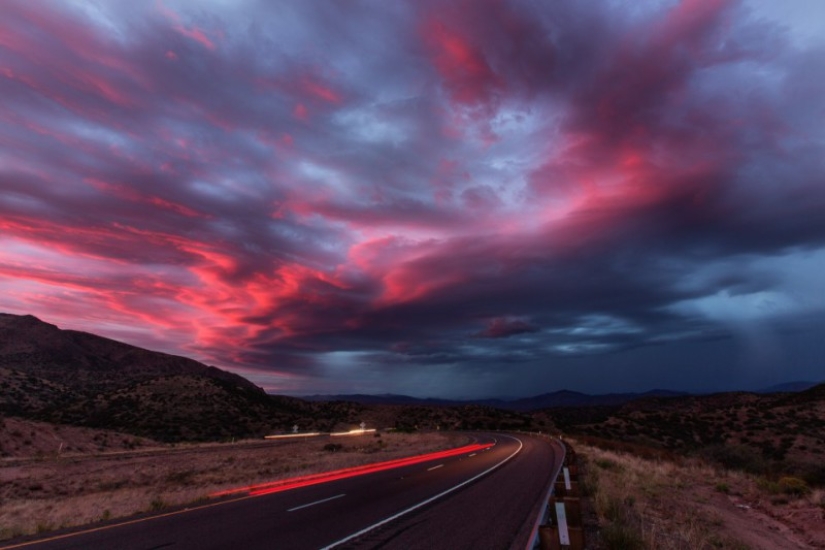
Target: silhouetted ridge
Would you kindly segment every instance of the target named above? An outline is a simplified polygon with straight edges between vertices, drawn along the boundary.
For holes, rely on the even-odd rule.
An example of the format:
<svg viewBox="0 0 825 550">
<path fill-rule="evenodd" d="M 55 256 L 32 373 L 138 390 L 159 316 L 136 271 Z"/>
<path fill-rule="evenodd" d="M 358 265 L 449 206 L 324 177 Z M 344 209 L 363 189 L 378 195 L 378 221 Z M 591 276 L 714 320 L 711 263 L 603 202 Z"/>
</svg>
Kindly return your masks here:
<svg viewBox="0 0 825 550">
<path fill-rule="evenodd" d="M 262 389 L 243 377 L 187 358 L 148 350 L 85 332 L 64 330 L 29 315 L 0 314 L 0 414 L 67 424 L 114 429 L 165 441 L 188 440 L 213 440 L 263 435 L 299 424 L 306 427 L 330 429 L 337 423 L 352 416 L 353 407 L 345 405 L 323 408 L 291 397 L 268 396 Z"/>
</svg>

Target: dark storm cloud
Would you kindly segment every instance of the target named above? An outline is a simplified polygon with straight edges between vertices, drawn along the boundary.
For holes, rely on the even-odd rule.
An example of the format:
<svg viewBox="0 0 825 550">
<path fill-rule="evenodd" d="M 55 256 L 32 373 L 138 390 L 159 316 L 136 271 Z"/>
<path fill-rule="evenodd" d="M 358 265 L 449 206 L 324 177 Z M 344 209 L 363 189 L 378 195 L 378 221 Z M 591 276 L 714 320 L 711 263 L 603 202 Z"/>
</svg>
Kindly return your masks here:
<svg viewBox="0 0 825 550">
<path fill-rule="evenodd" d="M 7 2 L 0 27 L 0 187 L 0 291 L 5 292 L 4 308 L 72 324 L 71 304 L 83 302 L 80 325 L 241 370 L 271 388 L 292 391 L 342 387 L 364 378 L 378 390 L 432 378 L 448 393 L 482 370 L 478 383 L 498 387 L 512 369 L 538 370 L 569 357 L 601 357 L 679 342 L 718 341 L 742 324 L 818 312 L 825 303 L 800 296 L 822 288 L 812 274 L 820 267 L 825 236 L 825 144 L 818 120 L 825 111 L 825 65 L 822 47 L 798 45 L 782 27 L 757 17 L 746 4 L 733 1 L 676 1 L 630 7 L 618 2 L 455 2 L 304 4 L 243 2 L 231 9 L 211 1 L 199 8 L 173 1 L 134 6 Z"/>
</svg>

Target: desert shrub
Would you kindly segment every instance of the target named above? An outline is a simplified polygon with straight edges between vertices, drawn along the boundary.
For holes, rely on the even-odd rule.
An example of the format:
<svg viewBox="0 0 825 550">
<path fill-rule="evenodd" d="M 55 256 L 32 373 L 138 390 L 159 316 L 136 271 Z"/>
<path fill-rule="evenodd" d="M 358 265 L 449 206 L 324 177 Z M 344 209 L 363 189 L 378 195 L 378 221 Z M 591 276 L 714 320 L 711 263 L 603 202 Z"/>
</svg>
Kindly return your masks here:
<svg viewBox="0 0 825 550">
<path fill-rule="evenodd" d="M 757 487 L 760 489 L 773 495 L 779 494 L 781 492 L 781 488 L 778 483 L 769 479 L 765 478 L 759 478 L 757 481 Z"/>
<path fill-rule="evenodd" d="M 712 445 L 704 449 L 701 454 L 709 462 L 718 464 L 727 469 L 740 470 L 751 473 L 759 474 L 764 473 L 769 470 L 769 464 L 764 457 L 754 452 L 751 448 L 741 445 Z"/>
<path fill-rule="evenodd" d="M 123 487 L 128 484 L 125 480 L 119 479 L 121 480 L 107 481 L 103 481 L 98 483 L 98 491 L 113 491 Z"/>
<path fill-rule="evenodd" d="M 170 472 L 166 477 L 166 482 L 171 484 L 182 485 L 188 485 L 192 483 L 195 472 L 191 470 L 185 471 Z"/>
<path fill-rule="evenodd" d="M 715 485 L 715 489 L 719 492 L 726 494 L 730 494 L 730 488 L 728 484 L 723 482 L 720 482 Z"/>
<path fill-rule="evenodd" d="M 329 452 L 333 452 L 340 451 L 343 447 L 343 445 L 341 444 L 328 443 L 324 445 L 323 450 Z"/>
<path fill-rule="evenodd" d="M 784 493 L 790 495 L 801 496 L 810 492 L 810 489 L 806 482 L 802 479 L 793 477 L 781 477 L 778 483 L 779 489 Z"/>
<path fill-rule="evenodd" d="M 619 470 L 621 469 L 620 465 L 613 460 L 606 458 L 599 458 L 594 461 L 595 465 L 602 469 L 609 470 Z"/>
<path fill-rule="evenodd" d="M 794 475 L 803 479 L 809 486 L 820 487 L 825 486 L 825 464 L 802 464 L 794 469 Z"/>
<path fill-rule="evenodd" d="M 608 550 L 640 550 L 644 548 L 644 541 L 640 527 L 640 519 L 634 507 L 635 499 L 629 495 L 623 499 L 613 496 L 606 496 L 596 500 L 601 515 L 609 522 L 601 531 L 601 536 Z"/>
<path fill-rule="evenodd" d="M 583 476 L 580 476 L 579 487 L 583 497 L 591 497 L 596 494 L 598 487 L 599 480 L 598 473 L 595 469 L 590 468 L 586 468 Z"/>
<path fill-rule="evenodd" d="M 413 433 L 417 431 L 416 427 L 414 426 L 397 424 L 394 429 L 395 432 L 402 433 Z"/>
<path fill-rule="evenodd" d="M 644 549 L 643 539 L 639 529 L 626 523 L 622 523 L 614 522 L 604 528 L 601 532 L 602 538 L 608 550 L 640 550 Z"/>
<path fill-rule="evenodd" d="M 150 503 L 150 511 L 159 511 L 166 507 L 166 503 L 160 496 L 156 496 Z"/>
</svg>

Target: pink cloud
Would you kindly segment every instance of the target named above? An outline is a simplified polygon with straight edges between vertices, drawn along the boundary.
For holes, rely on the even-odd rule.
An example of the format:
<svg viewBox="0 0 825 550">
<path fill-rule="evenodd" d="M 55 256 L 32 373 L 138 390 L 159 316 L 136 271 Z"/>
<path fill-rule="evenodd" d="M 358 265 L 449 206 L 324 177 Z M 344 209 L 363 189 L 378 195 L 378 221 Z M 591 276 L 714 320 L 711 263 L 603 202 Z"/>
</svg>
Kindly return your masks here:
<svg viewBox="0 0 825 550">
<path fill-rule="evenodd" d="M 491 68 L 481 51 L 466 38 L 437 19 L 430 19 L 423 27 L 424 42 L 428 44 L 432 52 L 434 64 L 445 83 L 453 101 L 470 105 L 475 105 L 489 101 L 494 93 L 503 93 L 504 84 Z"/>
<path fill-rule="evenodd" d="M 204 31 L 196 27 L 192 28 L 186 28 L 180 25 L 176 25 L 172 27 L 178 33 L 199 43 L 209 50 L 214 51 L 216 48 L 215 44 L 209 39 Z"/>
<path fill-rule="evenodd" d="M 300 83 L 300 89 L 306 94 L 329 103 L 338 104 L 336 103 L 341 103 L 342 99 L 340 94 L 331 88 L 311 79 L 305 77 Z"/>
<path fill-rule="evenodd" d="M 298 119 L 303 121 L 307 120 L 308 116 L 308 111 L 306 107 L 303 103 L 298 103 L 293 110 L 293 115 Z"/>
<path fill-rule="evenodd" d="M 93 187 L 104 192 L 113 194 L 124 199 L 135 202 L 139 202 L 156 206 L 165 210 L 171 211 L 186 217 L 192 218 L 205 217 L 210 217 L 186 206 L 155 196 L 149 196 L 139 192 L 126 184 L 112 183 L 93 178 L 85 178 L 84 181 Z"/>
<path fill-rule="evenodd" d="M 173 23 L 172 28 L 180 35 L 200 44 L 209 50 L 213 51 L 217 48 L 207 35 L 205 31 L 195 26 L 187 27 L 183 25 L 181 16 L 175 11 L 167 7 L 159 0 L 158 0 L 156 6 L 159 12 L 171 22 Z"/>
</svg>

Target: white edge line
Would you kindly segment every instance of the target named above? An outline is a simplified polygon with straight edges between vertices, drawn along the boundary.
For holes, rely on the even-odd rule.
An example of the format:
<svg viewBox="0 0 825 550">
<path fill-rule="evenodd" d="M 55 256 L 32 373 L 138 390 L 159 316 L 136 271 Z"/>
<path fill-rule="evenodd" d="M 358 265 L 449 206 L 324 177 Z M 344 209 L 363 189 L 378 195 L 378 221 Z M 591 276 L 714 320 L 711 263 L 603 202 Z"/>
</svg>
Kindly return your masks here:
<svg viewBox="0 0 825 550">
<path fill-rule="evenodd" d="M 476 456 L 476 453 L 471 453 L 473 454 L 467 455 L 470 457 Z"/>
<path fill-rule="evenodd" d="M 523 443 L 517 438 L 505 435 L 519 442 L 519 448 L 503 460 L 484 471 L 469 479 L 440 493 L 376 523 L 348 536 L 320 549 L 321 550 L 330 550 L 335 547 L 351 540 L 407 514 L 436 500 L 478 479 L 490 473 L 507 462 L 520 452 L 523 447 Z"/>
<path fill-rule="evenodd" d="M 434 466 L 427 469 L 427 471 L 432 471 L 436 469 L 440 468 L 444 466 L 444 464 L 440 464 L 435 466 Z"/>
<path fill-rule="evenodd" d="M 345 494 L 340 494 L 335 496 L 327 498 L 306 504 L 295 507 L 287 510 L 287 512 L 291 512 L 323 503 L 340 498 L 346 496 Z"/>
</svg>

